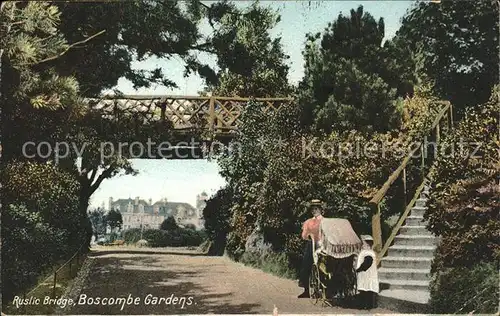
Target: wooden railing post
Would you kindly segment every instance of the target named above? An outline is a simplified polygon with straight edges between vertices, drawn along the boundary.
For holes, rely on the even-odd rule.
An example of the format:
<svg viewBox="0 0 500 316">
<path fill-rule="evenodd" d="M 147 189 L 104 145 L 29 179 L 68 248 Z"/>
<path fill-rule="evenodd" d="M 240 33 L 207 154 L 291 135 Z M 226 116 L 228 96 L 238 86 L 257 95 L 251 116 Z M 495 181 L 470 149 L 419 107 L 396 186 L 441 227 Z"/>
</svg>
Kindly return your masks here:
<svg viewBox="0 0 500 316">
<path fill-rule="evenodd" d="M 407 182 L 406 169 L 406 165 L 405 168 L 403 170 L 402 179 L 403 183 L 404 201 L 404 205 L 406 208 L 407 202 Z"/>
<path fill-rule="evenodd" d="M 372 217 L 372 231 L 373 245 L 373 249 L 377 254 L 381 252 L 383 241 L 382 242 L 381 222 L 381 218 L 380 203 L 377 204 L 373 206 L 374 210 L 374 214 Z"/>
<path fill-rule="evenodd" d="M 425 176 L 425 153 L 424 144 L 422 144 L 420 148 L 421 154 L 421 173 L 422 181 L 424 180 Z"/>
<path fill-rule="evenodd" d="M 165 101 L 161 103 L 160 106 L 161 113 L 160 114 L 161 118 L 161 122 L 165 122 L 166 114 L 166 101 Z"/>
<path fill-rule="evenodd" d="M 211 95 L 209 102 L 209 129 L 211 136 L 209 137 L 213 137 L 213 134 L 215 126 L 215 98 L 212 96 Z"/>
</svg>

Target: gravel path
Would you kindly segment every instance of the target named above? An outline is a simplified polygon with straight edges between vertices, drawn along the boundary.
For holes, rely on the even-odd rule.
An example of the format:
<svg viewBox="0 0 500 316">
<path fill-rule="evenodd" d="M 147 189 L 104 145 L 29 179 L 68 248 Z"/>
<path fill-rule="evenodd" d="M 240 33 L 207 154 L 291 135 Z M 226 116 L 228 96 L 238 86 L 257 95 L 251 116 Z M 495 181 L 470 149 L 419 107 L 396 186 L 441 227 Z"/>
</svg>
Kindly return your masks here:
<svg viewBox="0 0 500 316">
<path fill-rule="evenodd" d="M 391 313 L 390 311 L 380 309 L 369 311 L 316 306 L 307 299 L 295 298 L 301 291 L 296 282 L 270 275 L 259 270 L 244 266 L 223 257 L 209 257 L 192 250 L 180 249 L 161 249 L 115 248 L 111 250 L 102 248 L 93 250 L 89 257 L 88 275 L 79 288 L 81 293 L 72 293 L 76 304 L 64 310 L 66 314 L 206 314 L 214 313 L 221 314 L 271 314 L 275 305 L 280 314 L 329 314 L 340 313 L 344 314 Z M 109 299 L 126 298 L 116 302 Z M 101 299 L 99 303 L 91 301 Z"/>
</svg>

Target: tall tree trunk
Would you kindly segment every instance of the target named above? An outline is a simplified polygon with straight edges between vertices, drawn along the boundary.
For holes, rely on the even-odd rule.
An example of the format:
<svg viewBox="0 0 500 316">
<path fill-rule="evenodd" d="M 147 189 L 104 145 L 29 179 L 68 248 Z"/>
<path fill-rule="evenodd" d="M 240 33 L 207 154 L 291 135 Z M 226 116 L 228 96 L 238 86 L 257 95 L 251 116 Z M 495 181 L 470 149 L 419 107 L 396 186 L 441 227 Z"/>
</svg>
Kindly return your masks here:
<svg viewBox="0 0 500 316">
<path fill-rule="evenodd" d="M 88 215 L 88 210 L 91 193 L 90 195 L 89 192 L 88 188 L 83 185 L 80 191 L 79 201 L 79 205 L 78 208 L 81 215 L 84 216 L 86 223 L 86 237 L 85 244 L 86 242 L 86 247 L 90 247 L 90 243 L 93 233 L 93 231 L 92 224 Z"/>
</svg>

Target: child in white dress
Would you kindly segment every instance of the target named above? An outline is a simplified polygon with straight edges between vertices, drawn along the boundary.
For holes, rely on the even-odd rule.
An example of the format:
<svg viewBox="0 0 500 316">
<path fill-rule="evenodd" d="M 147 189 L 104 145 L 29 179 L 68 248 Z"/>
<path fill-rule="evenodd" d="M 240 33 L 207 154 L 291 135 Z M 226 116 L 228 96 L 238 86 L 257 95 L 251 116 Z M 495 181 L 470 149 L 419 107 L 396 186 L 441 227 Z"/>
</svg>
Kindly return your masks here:
<svg viewBox="0 0 500 316">
<path fill-rule="evenodd" d="M 379 292 L 379 284 L 376 260 L 376 255 L 371 246 L 373 239 L 369 236 L 365 235 L 360 237 L 363 241 L 363 248 L 358 256 L 356 264 L 357 280 L 357 289 L 359 292 L 359 298 L 364 308 L 370 309 L 376 307 L 376 299 Z"/>
</svg>

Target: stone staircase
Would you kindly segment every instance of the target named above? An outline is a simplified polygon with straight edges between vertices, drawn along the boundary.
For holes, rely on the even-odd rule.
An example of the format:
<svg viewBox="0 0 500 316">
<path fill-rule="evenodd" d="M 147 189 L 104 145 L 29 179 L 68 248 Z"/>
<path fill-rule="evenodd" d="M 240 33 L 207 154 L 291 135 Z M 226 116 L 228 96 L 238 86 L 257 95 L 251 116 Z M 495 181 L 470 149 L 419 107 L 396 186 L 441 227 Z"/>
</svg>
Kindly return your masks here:
<svg viewBox="0 0 500 316">
<path fill-rule="evenodd" d="M 394 310 L 401 312 L 418 313 L 427 311 L 429 298 L 430 269 L 436 247 L 439 239 L 431 234 L 426 228 L 426 223 L 423 218 L 426 207 L 428 192 L 428 187 L 425 187 L 420 197 L 411 211 L 404 224 L 400 229 L 394 240 L 393 244 L 389 248 L 386 255 L 382 260 L 378 273 L 380 285 L 379 305 Z"/>
</svg>

